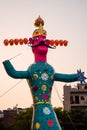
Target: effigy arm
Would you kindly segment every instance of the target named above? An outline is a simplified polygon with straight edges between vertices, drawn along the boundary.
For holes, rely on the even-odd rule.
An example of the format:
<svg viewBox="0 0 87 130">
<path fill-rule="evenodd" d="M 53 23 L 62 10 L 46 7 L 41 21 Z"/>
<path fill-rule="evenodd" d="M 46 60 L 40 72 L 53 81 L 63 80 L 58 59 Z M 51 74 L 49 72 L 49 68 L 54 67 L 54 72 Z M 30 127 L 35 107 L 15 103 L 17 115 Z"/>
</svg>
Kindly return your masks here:
<svg viewBox="0 0 87 130">
<path fill-rule="evenodd" d="M 76 74 L 67 74 L 55 73 L 54 75 L 54 79 L 55 81 L 68 82 L 74 82 L 78 80 L 78 75 Z"/>
<path fill-rule="evenodd" d="M 7 60 L 3 62 L 4 67 L 7 73 L 10 77 L 18 79 L 17 78 L 23 79 L 24 78 L 28 78 L 28 80 L 30 76 L 28 71 L 19 71 L 15 70 L 15 69 L 9 60 Z"/>
</svg>

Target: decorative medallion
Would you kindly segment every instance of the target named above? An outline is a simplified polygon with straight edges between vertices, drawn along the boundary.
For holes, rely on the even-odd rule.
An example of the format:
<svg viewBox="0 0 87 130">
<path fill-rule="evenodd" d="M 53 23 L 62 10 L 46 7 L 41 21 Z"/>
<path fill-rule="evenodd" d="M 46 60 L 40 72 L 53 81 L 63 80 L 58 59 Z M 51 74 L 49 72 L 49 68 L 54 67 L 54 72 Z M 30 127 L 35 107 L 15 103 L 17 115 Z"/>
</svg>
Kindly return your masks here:
<svg viewBox="0 0 87 130">
<path fill-rule="evenodd" d="M 53 120 L 48 120 L 47 124 L 49 125 L 47 126 L 53 126 L 54 124 Z"/>
<path fill-rule="evenodd" d="M 48 99 L 48 95 L 47 94 L 43 94 L 42 97 L 45 101 L 46 100 Z"/>
<path fill-rule="evenodd" d="M 48 107 L 44 107 L 43 109 L 43 113 L 49 115 L 51 112 L 49 108 Z"/>
<path fill-rule="evenodd" d="M 42 85 L 41 89 L 44 91 L 46 91 L 47 88 L 46 85 Z"/>
<path fill-rule="evenodd" d="M 38 100 L 38 96 L 36 96 L 35 95 L 34 100 Z"/>
<path fill-rule="evenodd" d="M 36 79 L 38 78 L 38 76 L 35 72 L 35 74 L 33 74 L 33 78 Z"/>
<path fill-rule="evenodd" d="M 46 72 L 42 74 L 41 77 L 43 80 L 48 80 L 49 77 L 47 73 Z"/>
<path fill-rule="evenodd" d="M 35 125 L 36 130 L 38 130 L 40 127 L 40 123 L 37 122 Z"/>
<path fill-rule="evenodd" d="M 39 90 L 38 89 L 38 86 L 34 86 L 33 89 L 35 91 Z"/>
</svg>

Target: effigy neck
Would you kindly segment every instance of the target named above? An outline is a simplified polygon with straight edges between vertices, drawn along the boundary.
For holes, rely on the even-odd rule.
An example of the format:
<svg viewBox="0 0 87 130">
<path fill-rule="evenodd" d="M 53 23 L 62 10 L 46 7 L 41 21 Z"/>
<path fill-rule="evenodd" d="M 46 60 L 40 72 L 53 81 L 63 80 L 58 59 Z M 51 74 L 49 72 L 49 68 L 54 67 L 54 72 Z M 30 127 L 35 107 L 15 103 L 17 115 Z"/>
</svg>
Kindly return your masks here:
<svg viewBox="0 0 87 130">
<path fill-rule="evenodd" d="M 35 62 L 46 62 L 47 61 L 47 57 L 46 54 L 38 54 L 38 53 L 34 55 L 35 59 Z"/>
</svg>

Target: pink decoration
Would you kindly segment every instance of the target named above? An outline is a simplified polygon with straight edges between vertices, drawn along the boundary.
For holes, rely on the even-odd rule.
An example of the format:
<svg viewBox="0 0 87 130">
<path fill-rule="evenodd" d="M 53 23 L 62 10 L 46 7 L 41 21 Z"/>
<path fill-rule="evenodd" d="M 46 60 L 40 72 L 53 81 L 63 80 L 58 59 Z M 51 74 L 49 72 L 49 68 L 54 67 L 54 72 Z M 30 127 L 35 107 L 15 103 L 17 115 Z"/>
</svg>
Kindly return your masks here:
<svg viewBox="0 0 87 130">
<path fill-rule="evenodd" d="M 43 94 L 42 98 L 45 100 L 49 99 L 48 98 L 48 95 L 47 94 Z"/>
</svg>

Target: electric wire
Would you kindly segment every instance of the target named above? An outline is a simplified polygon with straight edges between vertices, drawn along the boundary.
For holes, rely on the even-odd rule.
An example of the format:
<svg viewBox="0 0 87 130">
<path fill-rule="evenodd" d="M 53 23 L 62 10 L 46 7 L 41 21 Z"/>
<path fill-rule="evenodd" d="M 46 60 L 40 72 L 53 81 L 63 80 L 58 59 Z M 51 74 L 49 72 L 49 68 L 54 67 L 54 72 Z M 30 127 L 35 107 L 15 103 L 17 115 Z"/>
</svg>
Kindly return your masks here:
<svg viewBox="0 0 87 130">
<path fill-rule="evenodd" d="M 15 58 L 20 55 L 22 54 L 20 53 L 9 59 L 10 60 L 11 60 Z"/>
<path fill-rule="evenodd" d="M 7 93 L 17 86 L 23 79 L 21 80 L 14 85 L 6 91 L 1 95 L 0 94 L 0 98 L 7 94 Z M 11 60 L 15 58 L 20 55 L 22 54 L 20 53 L 9 59 L 10 60 Z"/>
<path fill-rule="evenodd" d="M 23 81 L 23 79 L 20 80 L 20 81 L 15 84 L 2 94 L 1 93 L 0 98 L 2 98 L 4 96 L 10 91 Z"/>
</svg>

